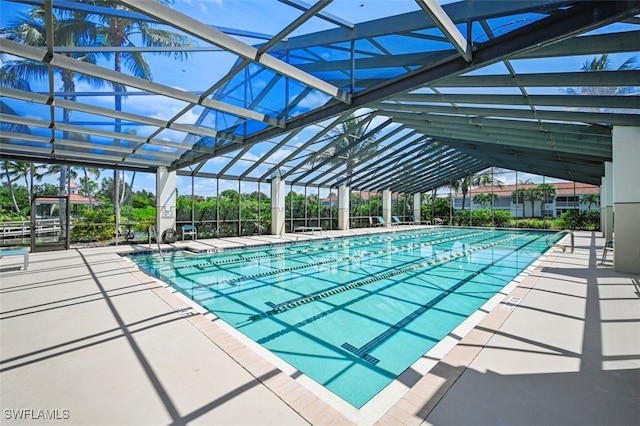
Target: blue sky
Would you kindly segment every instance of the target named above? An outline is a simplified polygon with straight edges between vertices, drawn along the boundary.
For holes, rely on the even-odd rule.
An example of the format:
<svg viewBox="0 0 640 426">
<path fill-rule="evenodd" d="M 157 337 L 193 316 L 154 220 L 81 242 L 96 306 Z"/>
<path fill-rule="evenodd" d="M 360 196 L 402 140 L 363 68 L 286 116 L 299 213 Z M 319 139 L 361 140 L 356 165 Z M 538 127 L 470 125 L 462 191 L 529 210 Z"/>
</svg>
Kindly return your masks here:
<svg viewBox="0 0 640 426">
<path fill-rule="evenodd" d="M 245 29 L 260 33 L 274 35 L 302 12 L 272 0 L 178 0 L 173 5 L 177 10 L 195 17 L 205 23 L 217 26 Z M 146 55 L 154 74 L 154 81 L 163 84 L 188 90 L 202 90 L 201 81 L 214 82 L 221 78 L 237 59 L 235 55 L 225 52 L 193 53 L 187 63 L 176 62 L 160 56 Z M 419 9 L 414 0 L 336 0 L 323 10 L 353 22 L 360 22 Z M 179 101 L 157 97 L 141 96 L 129 96 L 124 105 L 124 110 L 154 118 L 169 119 L 186 105 Z M 546 71 L 551 72 L 579 70 L 583 63 L 592 57 L 569 57 L 541 60 L 531 60 L 511 61 L 518 73 Z M 1 4 L 0 24 L 5 27 L 16 18 L 16 11 L 29 7 L 3 0 Z M 334 27 L 333 25 L 315 17 L 295 31 L 292 36 Z M 155 175 L 138 173 L 135 187 L 155 190 Z M 204 195 L 215 195 L 213 186 L 198 179 L 196 193 Z M 506 74 L 507 70 L 504 64 L 499 63 L 476 72 Z M 195 107 L 180 120 L 193 123 L 201 111 Z M 178 190 L 182 193 L 191 193 L 190 180 L 180 178 Z M 96 98 L 91 102 L 106 107 L 113 107 L 112 99 Z M 629 55 L 615 55 L 611 57 L 613 68 L 625 61 Z M 80 82 L 77 86 L 77 91 L 96 90 Z M 145 136 L 153 129 L 136 128 L 138 135 Z M 161 134 L 159 138 L 171 138 L 175 136 L 170 129 Z M 224 163 L 224 159 L 213 160 L 209 168 Z M 227 188 L 237 189 L 237 183 L 224 183 Z M 42 81 L 40 89 L 35 85 L 34 90 L 46 90 L 46 83 Z M 548 93 L 542 88 L 536 89 L 535 93 Z M 104 171 L 103 176 L 112 176 L 111 172 Z M 256 40 L 241 39 L 254 44 Z M 506 88 L 505 93 L 513 93 Z M 259 157 L 260 153 L 256 152 L 254 156 Z M 518 179 L 527 179 L 526 175 Z M 496 93 L 494 88 L 490 93 Z"/>
</svg>

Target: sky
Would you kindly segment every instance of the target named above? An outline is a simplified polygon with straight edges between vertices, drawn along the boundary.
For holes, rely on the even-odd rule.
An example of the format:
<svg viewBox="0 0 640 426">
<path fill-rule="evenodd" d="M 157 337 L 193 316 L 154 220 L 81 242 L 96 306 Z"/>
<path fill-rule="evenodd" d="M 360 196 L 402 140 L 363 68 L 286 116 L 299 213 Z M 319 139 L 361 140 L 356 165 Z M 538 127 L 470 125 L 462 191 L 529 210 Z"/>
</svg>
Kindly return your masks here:
<svg viewBox="0 0 640 426">
<path fill-rule="evenodd" d="M 177 0 L 173 5 L 177 10 L 192 16 L 207 24 L 230 28 L 249 29 L 254 32 L 274 35 L 300 14 L 298 10 L 271 0 Z M 202 90 L 199 81 L 218 81 L 238 58 L 234 55 L 224 52 L 193 53 L 187 62 L 171 61 L 161 56 L 147 55 L 156 82 L 187 90 Z M 362 22 L 386 16 L 399 14 L 420 9 L 414 0 L 336 0 L 323 10 L 353 22 Z M 167 119 L 173 116 L 186 105 L 182 102 L 165 98 L 144 96 L 130 96 L 125 101 L 124 110 L 154 118 Z M 547 72 L 579 70 L 583 63 L 590 58 L 582 57 L 569 57 L 533 61 L 529 60 L 512 61 L 512 65 L 518 73 L 539 71 L 542 67 Z M 28 6 L 2 0 L 0 4 L 0 24 L 3 28 L 15 21 L 18 11 Z M 334 27 L 320 18 L 313 18 L 294 32 L 293 36 Z M 155 175 L 147 173 L 137 173 L 134 189 L 155 190 Z M 204 179 L 197 179 L 195 187 L 196 194 L 215 195 L 216 186 Z M 191 193 L 191 178 L 178 178 L 179 192 L 183 194 Z M 477 72 L 507 73 L 506 65 L 499 63 Z M 180 120 L 193 123 L 201 111 L 195 107 Z M 91 102 L 101 106 L 112 107 L 112 99 L 97 97 Z M 612 64 L 615 68 L 626 59 L 626 55 L 612 56 Z M 95 91 L 96 89 L 78 81 L 76 91 Z M 237 189 L 237 182 L 223 182 L 220 189 Z M 172 134 L 172 130 L 167 130 L 158 137 L 171 139 L 183 133 Z M 153 129 L 135 128 L 140 137 L 149 134 Z M 207 167 L 215 168 L 226 160 L 220 159 L 211 162 Z M 517 178 L 524 180 L 535 177 L 521 173 Z M 515 183 L 515 177 L 505 177 L 506 183 Z M 257 43 L 255 39 L 239 38 L 247 43 Z M 106 170 L 101 176 L 112 177 L 112 172 Z M 44 81 L 40 87 L 33 90 L 46 90 Z M 535 93 L 545 93 L 543 89 L 536 89 Z M 127 182 L 131 177 L 131 172 L 127 172 Z M 259 157 L 260 153 L 254 153 L 255 158 Z M 449 93 L 456 92 L 452 88 Z"/>
</svg>

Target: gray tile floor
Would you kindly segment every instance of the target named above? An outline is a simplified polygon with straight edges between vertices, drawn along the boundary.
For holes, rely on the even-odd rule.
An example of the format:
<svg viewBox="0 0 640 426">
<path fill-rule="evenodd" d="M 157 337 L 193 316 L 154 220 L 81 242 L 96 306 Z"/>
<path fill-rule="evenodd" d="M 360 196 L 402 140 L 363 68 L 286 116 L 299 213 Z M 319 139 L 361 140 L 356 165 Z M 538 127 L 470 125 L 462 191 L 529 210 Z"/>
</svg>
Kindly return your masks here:
<svg viewBox="0 0 640 426">
<path fill-rule="evenodd" d="M 594 233 L 576 233 L 576 251 L 572 254 L 554 252 L 505 299 L 516 296 L 522 300 L 512 311 L 501 303 L 426 374 L 417 376 L 389 408 L 372 416 L 348 410 L 317 393 L 301 379 L 299 373 L 277 366 L 230 334 L 223 324 L 197 312 L 185 301 L 114 254 L 120 250 L 143 249 L 147 246 L 96 248 L 32 254 L 28 271 L 22 270 L 22 257 L 0 257 L 0 401 L 2 424 L 47 424 L 41 417 L 61 417 L 60 424 L 97 425 L 222 424 L 226 425 L 367 424 L 524 424 L 635 425 L 640 417 L 640 277 L 612 272 L 610 265 L 598 265 L 604 240 Z M 287 236 L 179 242 L 175 245 L 210 249 L 276 241 L 321 238 L 334 234 L 315 232 Z"/>
</svg>

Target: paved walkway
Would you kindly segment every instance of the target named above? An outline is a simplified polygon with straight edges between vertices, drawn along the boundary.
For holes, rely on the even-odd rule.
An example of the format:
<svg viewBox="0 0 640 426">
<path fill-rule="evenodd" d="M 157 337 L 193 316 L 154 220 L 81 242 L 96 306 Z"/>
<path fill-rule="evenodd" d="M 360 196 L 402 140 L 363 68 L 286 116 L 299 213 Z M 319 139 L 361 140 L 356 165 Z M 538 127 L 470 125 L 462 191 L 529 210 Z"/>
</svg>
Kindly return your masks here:
<svg viewBox="0 0 640 426">
<path fill-rule="evenodd" d="M 522 280 L 470 331 L 456 330 L 449 338 L 458 343 L 454 348 L 429 353 L 386 390 L 359 411 L 327 393 L 291 367 L 286 366 L 218 320 L 190 304 L 188 300 L 137 270 L 133 264 L 115 253 L 130 250 L 148 250 L 147 246 L 96 248 L 31 254 L 29 269 L 23 272 L 21 257 L 0 257 L 0 406 L 3 424 L 49 424 L 41 418 L 58 417 L 55 423 L 85 425 L 141 425 L 222 424 L 227 425 L 418 424 L 529 424 L 632 425 L 640 416 L 640 277 L 613 273 L 610 266 L 597 266 L 604 240 L 591 233 L 577 233 L 575 254 L 551 253 L 541 265 Z M 318 233 L 182 242 L 174 245 L 202 249 L 326 237 L 329 233 Z"/>
</svg>

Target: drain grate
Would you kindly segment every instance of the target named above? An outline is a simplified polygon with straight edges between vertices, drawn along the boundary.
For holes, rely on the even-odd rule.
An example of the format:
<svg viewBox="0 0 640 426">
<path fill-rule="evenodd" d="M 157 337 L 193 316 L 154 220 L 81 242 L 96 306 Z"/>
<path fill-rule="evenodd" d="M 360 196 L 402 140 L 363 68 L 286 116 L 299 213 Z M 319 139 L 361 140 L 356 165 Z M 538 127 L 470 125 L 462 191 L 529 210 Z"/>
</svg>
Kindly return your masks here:
<svg viewBox="0 0 640 426">
<path fill-rule="evenodd" d="M 521 301 L 521 298 L 513 297 L 511 297 L 501 308 L 510 311 L 512 311 L 518 306 Z"/>
</svg>

